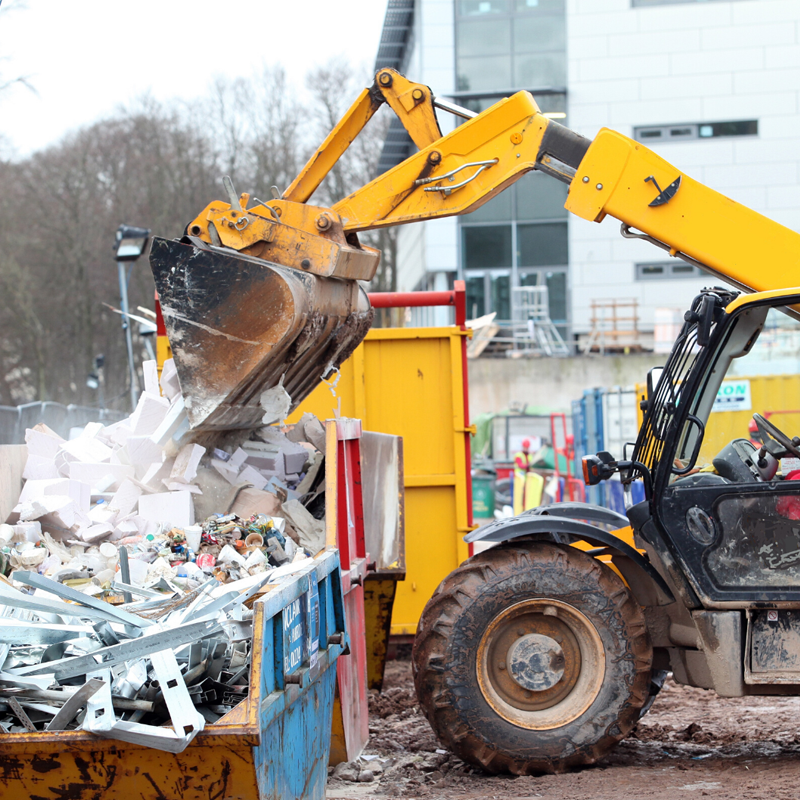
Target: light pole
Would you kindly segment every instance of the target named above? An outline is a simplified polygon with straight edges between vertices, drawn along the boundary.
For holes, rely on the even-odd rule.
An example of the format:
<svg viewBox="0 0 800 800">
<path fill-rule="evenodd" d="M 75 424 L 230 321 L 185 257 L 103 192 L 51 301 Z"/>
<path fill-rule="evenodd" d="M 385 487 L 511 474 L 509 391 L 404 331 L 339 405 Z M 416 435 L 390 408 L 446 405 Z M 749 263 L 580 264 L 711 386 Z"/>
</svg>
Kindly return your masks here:
<svg viewBox="0 0 800 800">
<path fill-rule="evenodd" d="M 147 245 L 151 230 L 125 225 L 120 225 L 116 232 L 114 248 L 118 271 L 122 317 L 122 327 L 125 335 L 130 377 L 130 385 L 132 409 L 136 407 L 138 399 L 138 384 L 133 354 L 132 333 L 129 318 L 129 308 L 127 286 L 126 263 L 134 262 L 141 256 Z"/>
</svg>

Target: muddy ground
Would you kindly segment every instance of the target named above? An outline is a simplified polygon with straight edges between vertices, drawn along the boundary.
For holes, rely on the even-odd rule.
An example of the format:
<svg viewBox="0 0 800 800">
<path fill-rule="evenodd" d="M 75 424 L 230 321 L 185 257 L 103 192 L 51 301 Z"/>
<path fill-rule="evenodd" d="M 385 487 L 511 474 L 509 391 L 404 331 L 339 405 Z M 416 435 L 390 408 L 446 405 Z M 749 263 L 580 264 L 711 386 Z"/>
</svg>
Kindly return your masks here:
<svg viewBox="0 0 800 800">
<path fill-rule="evenodd" d="M 561 800 L 626 800 L 690 798 L 729 798 L 753 800 L 800 799 L 800 698 L 719 698 L 712 692 L 667 683 L 648 714 L 640 722 L 633 734 L 597 765 L 564 775 L 533 777 L 493 777 L 474 770 L 441 749 L 416 704 L 409 661 L 388 662 L 384 693 L 370 697 L 370 742 L 360 763 L 343 768 L 350 778 L 361 777 L 357 782 L 329 778 L 328 799 L 345 800 L 367 798 L 422 798 L 429 800 L 460 798 L 497 798 Z"/>
</svg>

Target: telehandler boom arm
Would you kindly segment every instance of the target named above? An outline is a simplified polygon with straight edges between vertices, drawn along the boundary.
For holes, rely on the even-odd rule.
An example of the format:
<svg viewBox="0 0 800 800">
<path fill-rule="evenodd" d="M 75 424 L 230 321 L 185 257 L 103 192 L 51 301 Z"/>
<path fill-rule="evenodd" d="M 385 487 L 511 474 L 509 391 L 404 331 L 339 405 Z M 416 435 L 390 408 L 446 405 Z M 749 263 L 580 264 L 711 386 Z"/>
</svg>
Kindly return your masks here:
<svg viewBox="0 0 800 800">
<path fill-rule="evenodd" d="M 188 227 L 181 243 L 155 239 L 151 261 L 182 388 L 190 397 L 190 425 L 208 430 L 256 427 L 260 422 L 259 397 L 282 380 L 296 406 L 320 380 L 338 367 L 365 335 L 372 319 L 369 304 L 357 281 L 370 281 L 378 268 L 380 252 L 360 244 L 357 232 L 472 212 L 531 170 L 540 170 L 569 185 L 566 209 L 585 220 L 600 222 L 608 215 L 622 222 L 622 236 L 644 239 L 750 293 L 800 284 L 800 235 L 692 179 L 643 145 L 609 129 L 602 129 L 592 142 L 547 117 L 528 92 L 521 91 L 478 114 L 436 99 L 428 87 L 411 82 L 392 69 L 381 69 L 372 87 L 364 90 L 287 189 L 272 200 L 249 207 L 250 194 L 236 195 L 228 180 L 229 203 L 214 200 Z M 396 113 L 420 151 L 329 208 L 312 206 L 307 201 L 383 102 Z M 467 120 L 444 137 L 436 120 L 437 106 Z M 216 388 L 208 388 L 209 375 L 215 375 Z"/>
</svg>

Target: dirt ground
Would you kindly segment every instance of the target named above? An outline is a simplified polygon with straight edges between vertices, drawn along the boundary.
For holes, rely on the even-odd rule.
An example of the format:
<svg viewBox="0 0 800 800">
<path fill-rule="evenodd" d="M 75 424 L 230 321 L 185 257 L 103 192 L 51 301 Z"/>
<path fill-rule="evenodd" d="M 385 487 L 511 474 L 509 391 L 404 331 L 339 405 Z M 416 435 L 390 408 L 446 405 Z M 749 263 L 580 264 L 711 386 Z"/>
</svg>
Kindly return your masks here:
<svg viewBox="0 0 800 800">
<path fill-rule="evenodd" d="M 800 799 L 800 698 L 719 698 L 712 692 L 677 685 L 668 680 L 649 713 L 639 723 L 633 734 L 597 765 L 567 774 L 536 777 L 493 777 L 474 770 L 441 749 L 416 703 L 409 661 L 388 662 L 384 692 L 370 698 L 370 742 L 360 763 L 343 768 L 356 782 L 330 777 L 327 796 L 333 800 L 354 800 L 364 798 L 418 798 L 426 800 L 494 798 L 562 800 L 631 800 L 705 797 L 750 800 Z"/>
</svg>

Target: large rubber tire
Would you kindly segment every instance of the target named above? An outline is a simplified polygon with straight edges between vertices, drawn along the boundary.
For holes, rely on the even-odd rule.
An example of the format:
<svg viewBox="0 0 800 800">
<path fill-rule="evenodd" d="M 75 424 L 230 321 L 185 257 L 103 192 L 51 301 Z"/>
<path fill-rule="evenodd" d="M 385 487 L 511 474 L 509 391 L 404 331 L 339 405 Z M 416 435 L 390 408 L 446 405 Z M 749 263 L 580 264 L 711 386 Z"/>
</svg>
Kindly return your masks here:
<svg viewBox="0 0 800 800">
<path fill-rule="evenodd" d="M 442 582 L 420 618 L 413 654 L 414 681 L 420 705 L 442 744 L 464 760 L 492 773 L 530 774 L 562 771 L 575 766 L 593 763 L 630 732 L 649 698 L 652 651 L 642 610 L 617 574 L 601 562 L 572 547 L 539 542 L 502 544 L 469 559 Z M 517 641 L 552 642 L 546 635 L 563 643 L 563 651 L 553 644 L 551 666 L 532 676 L 551 675 L 552 685 L 563 668 L 561 680 L 542 691 L 521 691 L 524 687 L 507 684 L 505 657 L 512 663 Z M 542 700 L 545 707 L 531 710 L 528 704 Z"/>
</svg>

